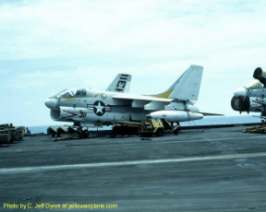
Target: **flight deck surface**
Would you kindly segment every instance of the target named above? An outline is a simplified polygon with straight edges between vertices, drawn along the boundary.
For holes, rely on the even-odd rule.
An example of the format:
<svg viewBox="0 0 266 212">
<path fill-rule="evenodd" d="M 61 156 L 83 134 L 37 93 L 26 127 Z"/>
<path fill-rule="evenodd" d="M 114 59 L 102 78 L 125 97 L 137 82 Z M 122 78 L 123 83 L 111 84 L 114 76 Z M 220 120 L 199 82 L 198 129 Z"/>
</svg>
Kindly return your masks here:
<svg viewBox="0 0 266 212">
<path fill-rule="evenodd" d="M 109 138 L 107 137 L 54 142 L 47 136 L 26 137 L 24 141 L 5 147 L 0 147 L 0 211 L 23 211 L 19 209 L 12 209 L 4 208 L 4 203 L 31 203 L 33 207 L 39 203 L 64 204 L 68 203 L 87 204 L 95 203 L 100 204 L 117 204 L 117 208 L 109 209 L 95 209 L 94 211 L 212 211 L 266 211 L 266 135 L 260 134 L 249 134 L 243 133 L 244 127 L 233 127 L 229 128 L 205 129 L 194 129 L 181 131 L 177 136 L 172 135 L 152 138 L 128 137 Z M 64 209 L 55 209 L 35 208 L 30 211 L 64 211 Z M 73 209 L 69 211 L 89 211 L 86 209 Z"/>
</svg>

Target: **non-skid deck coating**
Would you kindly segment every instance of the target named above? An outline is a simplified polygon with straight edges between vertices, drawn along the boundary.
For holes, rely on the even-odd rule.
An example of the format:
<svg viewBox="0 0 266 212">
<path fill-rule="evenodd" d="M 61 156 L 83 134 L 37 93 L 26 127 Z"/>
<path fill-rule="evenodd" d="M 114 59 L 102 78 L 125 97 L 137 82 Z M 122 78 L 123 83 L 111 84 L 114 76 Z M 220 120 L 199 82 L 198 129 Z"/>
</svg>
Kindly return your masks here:
<svg viewBox="0 0 266 212">
<path fill-rule="evenodd" d="M 184 130 L 177 136 L 169 136 L 147 139 L 142 139 L 138 137 L 110 138 L 100 138 L 54 142 L 47 136 L 28 137 L 22 142 L 6 147 L 0 147 L 0 211 L 22 211 L 22 209 L 3 209 L 3 203 L 31 203 L 34 207 L 35 203 L 45 203 L 64 204 L 68 203 L 87 204 L 95 203 L 99 204 L 114 203 L 119 206 L 114 209 L 95 209 L 94 211 L 239 211 L 266 211 L 266 135 L 252 134 L 245 134 L 242 127 L 196 130 Z M 32 209 L 29 211 L 65 211 L 65 209 L 53 209 Z M 75 209 L 69 211 L 88 211 L 88 209 Z"/>
</svg>

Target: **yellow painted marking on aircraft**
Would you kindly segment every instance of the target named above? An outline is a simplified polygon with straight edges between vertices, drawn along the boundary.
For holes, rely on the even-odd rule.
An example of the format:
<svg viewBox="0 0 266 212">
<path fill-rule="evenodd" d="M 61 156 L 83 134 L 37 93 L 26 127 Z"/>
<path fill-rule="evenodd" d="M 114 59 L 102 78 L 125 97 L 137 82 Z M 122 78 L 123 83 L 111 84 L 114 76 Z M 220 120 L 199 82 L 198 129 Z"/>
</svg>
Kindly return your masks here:
<svg viewBox="0 0 266 212">
<path fill-rule="evenodd" d="M 172 92 L 172 90 L 168 90 L 164 92 L 159 94 L 155 95 L 154 96 L 162 98 L 169 98 L 169 97 Z"/>
</svg>

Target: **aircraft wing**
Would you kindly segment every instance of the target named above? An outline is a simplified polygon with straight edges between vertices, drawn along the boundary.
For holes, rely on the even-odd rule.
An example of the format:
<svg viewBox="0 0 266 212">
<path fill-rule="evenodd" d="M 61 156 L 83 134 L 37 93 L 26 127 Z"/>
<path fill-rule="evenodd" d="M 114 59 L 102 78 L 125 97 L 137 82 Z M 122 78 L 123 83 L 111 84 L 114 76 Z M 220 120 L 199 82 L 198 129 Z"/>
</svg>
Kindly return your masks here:
<svg viewBox="0 0 266 212">
<path fill-rule="evenodd" d="M 132 106 L 132 108 L 143 108 L 146 110 L 163 110 L 165 106 L 172 102 L 172 99 L 162 98 L 151 96 L 145 96 L 126 94 L 117 94 L 113 95 L 113 97 L 114 100 L 123 101 L 130 101 Z M 224 114 L 213 113 L 205 112 L 199 112 L 205 116 L 224 116 Z"/>
<path fill-rule="evenodd" d="M 173 100 L 171 99 L 162 98 L 158 97 L 148 96 L 132 95 L 130 95 L 118 94 L 113 96 L 113 99 L 122 100 L 130 100 L 135 101 L 133 100 L 140 101 L 148 102 L 152 101 L 161 102 L 169 103 Z"/>
<path fill-rule="evenodd" d="M 205 112 L 199 112 L 205 116 L 224 116 L 224 114 L 211 113 Z"/>
<path fill-rule="evenodd" d="M 145 96 L 121 94 L 115 94 L 114 96 L 113 94 L 113 99 L 119 101 L 129 101 L 131 104 L 132 108 L 142 108 L 145 110 L 160 110 L 164 109 L 165 105 L 169 104 L 172 100 L 172 99 L 161 98 L 157 97 L 149 96 Z"/>
</svg>

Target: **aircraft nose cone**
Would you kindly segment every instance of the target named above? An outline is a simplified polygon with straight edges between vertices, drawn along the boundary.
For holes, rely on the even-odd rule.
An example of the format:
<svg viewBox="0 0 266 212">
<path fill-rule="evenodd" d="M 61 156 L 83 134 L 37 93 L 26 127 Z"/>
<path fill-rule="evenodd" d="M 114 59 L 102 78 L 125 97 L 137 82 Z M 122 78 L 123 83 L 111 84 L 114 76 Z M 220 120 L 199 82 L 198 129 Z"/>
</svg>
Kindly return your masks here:
<svg viewBox="0 0 266 212">
<path fill-rule="evenodd" d="M 46 100 L 45 103 L 46 107 L 50 108 L 50 109 L 54 108 L 58 106 L 58 100 L 54 98 L 50 98 Z"/>
<path fill-rule="evenodd" d="M 242 88 L 238 89 L 238 90 L 234 92 L 234 96 L 247 96 L 247 90 L 245 88 Z"/>
</svg>

